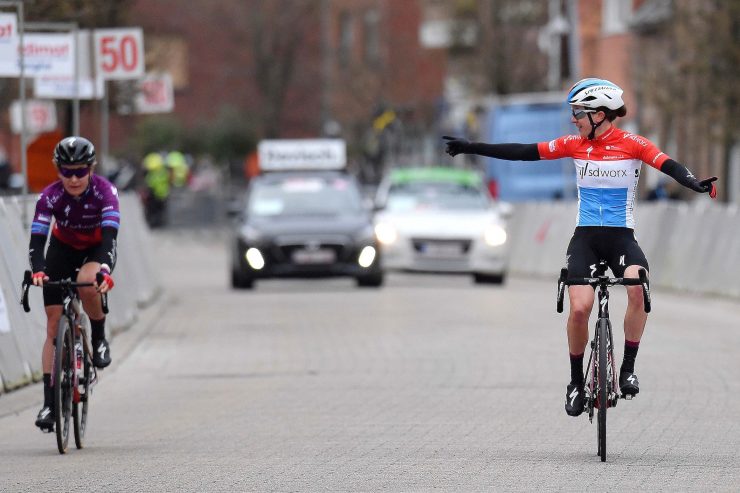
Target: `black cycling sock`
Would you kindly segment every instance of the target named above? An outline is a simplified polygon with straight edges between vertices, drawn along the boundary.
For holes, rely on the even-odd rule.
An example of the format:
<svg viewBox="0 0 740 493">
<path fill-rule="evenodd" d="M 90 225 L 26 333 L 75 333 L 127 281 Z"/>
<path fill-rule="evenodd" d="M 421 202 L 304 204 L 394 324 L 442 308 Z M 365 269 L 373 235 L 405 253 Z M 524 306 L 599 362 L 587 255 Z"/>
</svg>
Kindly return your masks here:
<svg viewBox="0 0 740 493">
<path fill-rule="evenodd" d="M 623 362 L 619 373 L 624 373 L 626 372 L 633 373 L 636 356 L 639 348 L 639 341 L 633 341 L 625 340 L 625 345 Z"/>
<path fill-rule="evenodd" d="M 52 407 L 53 403 L 53 388 L 51 385 L 51 374 L 45 373 L 43 375 L 44 399 L 44 406 Z"/>
<path fill-rule="evenodd" d="M 571 384 L 582 386 L 584 382 L 583 369 L 584 352 L 579 355 L 570 354 L 571 376 Z"/>
<path fill-rule="evenodd" d="M 105 316 L 103 319 L 97 320 L 90 319 L 90 322 L 92 334 L 92 340 L 97 341 L 105 339 Z"/>
</svg>

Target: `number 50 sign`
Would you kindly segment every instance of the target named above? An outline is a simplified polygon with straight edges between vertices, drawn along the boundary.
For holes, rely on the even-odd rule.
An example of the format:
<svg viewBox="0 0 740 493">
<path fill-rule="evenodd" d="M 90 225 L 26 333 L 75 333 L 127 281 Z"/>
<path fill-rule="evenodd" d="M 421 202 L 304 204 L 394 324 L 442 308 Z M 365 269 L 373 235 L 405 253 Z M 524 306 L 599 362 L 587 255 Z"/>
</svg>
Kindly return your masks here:
<svg viewBox="0 0 740 493">
<path fill-rule="evenodd" d="M 144 75 L 144 58 L 143 33 L 141 28 L 122 28 L 120 29 L 100 29 L 94 31 L 95 55 L 95 63 L 98 76 L 104 79 L 137 79 Z"/>
</svg>

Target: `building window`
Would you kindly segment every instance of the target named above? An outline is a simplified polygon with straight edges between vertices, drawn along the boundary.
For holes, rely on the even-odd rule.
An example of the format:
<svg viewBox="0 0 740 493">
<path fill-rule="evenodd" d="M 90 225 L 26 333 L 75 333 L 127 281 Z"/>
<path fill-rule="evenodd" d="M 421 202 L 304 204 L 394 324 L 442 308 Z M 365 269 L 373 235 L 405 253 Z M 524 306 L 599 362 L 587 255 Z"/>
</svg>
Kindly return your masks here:
<svg viewBox="0 0 740 493">
<path fill-rule="evenodd" d="M 364 20 L 364 57 L 366 64 L 375 65 L 379 62 L 380 56 L 379 28 L 380 24 L 380 17 L 379 13 L 375 8 L 365 13 Z"/>
<path fill-rule="evenodd" d="M 352 55 L 352 51 L 354 42 L 354 28 L 352 16 L 349 12 L 342 12 L 339 17 L 339 26 L 340 30 L 339 37 L 339 62 L 341 66 L 345 67 L 347 66 Z"/>
<path fill-rule="evenodd" d="M 602 32 L 604 35 L 621 34 L 627 32 L 628 28 L 628 23 L 632 13 L 632 0 L 603 0 L 602 9 Z"/>
</svg>

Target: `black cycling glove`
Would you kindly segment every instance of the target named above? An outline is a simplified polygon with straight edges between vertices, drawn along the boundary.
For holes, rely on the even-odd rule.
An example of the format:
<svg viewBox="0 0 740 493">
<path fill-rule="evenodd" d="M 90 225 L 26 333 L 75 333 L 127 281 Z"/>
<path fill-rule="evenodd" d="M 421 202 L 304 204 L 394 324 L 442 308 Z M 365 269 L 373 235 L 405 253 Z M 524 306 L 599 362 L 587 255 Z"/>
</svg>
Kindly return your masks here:
<svg viewBox="0 0 740 493">
<path fill-rule="evenodd" d="M 477 142 L 471 142 L 467 140 L 446 136 L 442 137 L 448 141 L 446 144 L 446 152 L 453 157 L 461 153 L 468 154 L 472 154 L 499 159 L 518 161 L 536 161 L 541 159 L 539 155 L 537 144 L 502 143 L 498 144 L 489 144 Z"/>
<path fill-rule="evenodd" d="M 667 159 L 663 164 L 661 168 L 662 172 L 670 176 L 682 185 L 699 193 L 708 193 L 712 199 L 716 197 L 716 188 L 713 182 L 717 180 L 717 177 L 712 177 L 701 181 L 697 180 L 693 174 L 684 166 L 671 159 Z"/>
<path fill-rule="evenodd" d="M 700 193 L 708 193 L 711 198 L 715 198 L 717 193 L 716 188 L 713 182 L 717 180 L 717 177 L 713 177 L 700 181 L 696 180 L 696 182 L 691 184 L 690 188 Z"/>
<path fill-rule="evenodd" d="M 447 136 L 442 136 L 443 139 L 447 140 L 445 152 L 451 156 L 455 156 L 462 153 L 469 153 L 470 151 L 471 142 L 465 139 L 458 138 Z"/>
</svg>

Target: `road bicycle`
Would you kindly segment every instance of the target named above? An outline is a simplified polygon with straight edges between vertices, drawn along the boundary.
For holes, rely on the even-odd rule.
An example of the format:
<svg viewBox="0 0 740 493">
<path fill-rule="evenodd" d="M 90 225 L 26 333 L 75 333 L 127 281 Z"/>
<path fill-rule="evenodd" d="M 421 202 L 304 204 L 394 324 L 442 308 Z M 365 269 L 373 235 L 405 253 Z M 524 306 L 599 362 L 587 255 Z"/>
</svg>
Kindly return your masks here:
<svg viewBox="0 0 740 493">
<path fill-rule="evenodd" d="M 70 420 L 73 425 L 75 444 L 78 449 L 83 448 L 90 400 L 93 389 L 98 380 L 98 372 L 93 364 L 92 349 L 89 338 L 89 321 L 83 311 L 77 291 L 78 287 L 92 287 L 95 283 L 80 283 L 65 279 L 58 281 L 46 281 L 43 286 L 56 287 L 62 291 L 62 303 L 63 311 L 57 331 L 51 379 L 54 390 L 54 413 L 55 425 L 46 432 L 56 431 L 57 446 L 60 454 L 66 453 L 69 438 Z M 30 312 L 28 297 L 28 289 L 33 285 L 31 271 L 25 271 L 22 286 L 21 302 L 25 312 Z M 101 294 L 103 312 L 108 313 L 107 294 Z M 99 285 L 103 282 L 103 275 L 98 273 L 96 279 Z"/>
<path fill-rule="evenodd" d="M 606 462 L 606 416 L 608 407 L 616 407 L 619 398 L 630 400 L 633 396 L 620 394 L 613 350 L 612 326 L 609 317 L 609 287 L 616 285 L 633 286 L 643 286 L 644 311 L 648 314 L 651 310 L 649 283 L 645 269 L 639 269 L 639 278 L 612 278 L 606 275 L 607 263 L 602 259 L 598 264 L 595 277 L 577 278 L 568 278 L 568 269 L 562 269 L 558 280 L 557 301 L 557 312 L 562 313 L 565 287 L 575 285 L 589 285 L 598 290 L 598 298 L 599 312 L 595 327 L 593 339 L 590 344 L 591 350 L 587 366 L 585 393 L 585 410 L 592 424 L 595 408 L 598 415 L 597 452 L 602 462 Z"/>
</svg>

